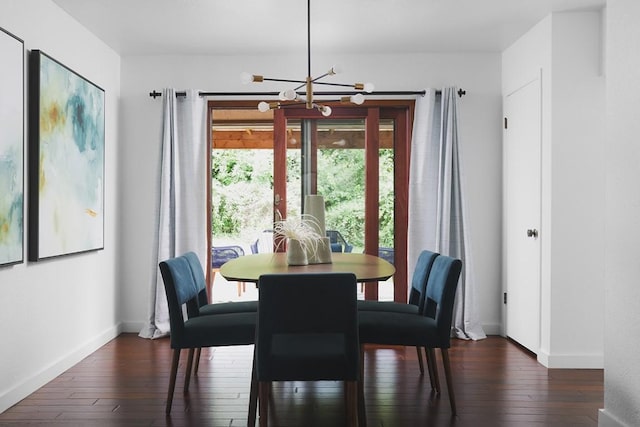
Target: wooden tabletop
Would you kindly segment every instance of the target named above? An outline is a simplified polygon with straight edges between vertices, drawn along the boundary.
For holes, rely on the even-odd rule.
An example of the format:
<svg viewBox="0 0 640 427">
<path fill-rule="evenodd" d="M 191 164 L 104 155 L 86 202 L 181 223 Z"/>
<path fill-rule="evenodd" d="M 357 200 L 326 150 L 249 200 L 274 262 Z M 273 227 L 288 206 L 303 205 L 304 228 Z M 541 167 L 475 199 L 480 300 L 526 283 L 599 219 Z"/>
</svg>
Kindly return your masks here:
<svg viewBox="0 0 640 427">
<path fill-rule="evenodd" d="M 356 253 L 332 253 L 332 264 L 313 264 L 302 266 L 287 266 L 285 253 L 265 253 L 242 256 L 227 262 L 221 266 L 220 273 L 226 279 L 232 281 L 257 282 L 261 274 L 312 273 L 354 273 L 358 282 L 373 281 L 383 281 L 392 276 L 395 272 L 394 266 L 385 260 L 376 256 Z"/>
</svg>

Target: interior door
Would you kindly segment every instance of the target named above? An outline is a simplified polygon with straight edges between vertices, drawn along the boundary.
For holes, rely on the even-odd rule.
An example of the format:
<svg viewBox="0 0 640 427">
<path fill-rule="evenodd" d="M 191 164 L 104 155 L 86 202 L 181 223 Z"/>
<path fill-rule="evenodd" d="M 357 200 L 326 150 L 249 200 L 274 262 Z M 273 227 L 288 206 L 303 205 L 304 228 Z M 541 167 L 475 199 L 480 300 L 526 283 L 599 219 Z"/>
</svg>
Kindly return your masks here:
<svg viewBox="0 0 640 427">
<path fill-rule="evenodd" d="M 505 119 L 504 140 L 505 182 L 505 247 L 506 269 L 506 335 L 537 354 L 540 346 L 540 262 L 541 170 L 541 84 L 539 78 L 532 81 L 505 97 L 504 102 Z"/>
</svg>

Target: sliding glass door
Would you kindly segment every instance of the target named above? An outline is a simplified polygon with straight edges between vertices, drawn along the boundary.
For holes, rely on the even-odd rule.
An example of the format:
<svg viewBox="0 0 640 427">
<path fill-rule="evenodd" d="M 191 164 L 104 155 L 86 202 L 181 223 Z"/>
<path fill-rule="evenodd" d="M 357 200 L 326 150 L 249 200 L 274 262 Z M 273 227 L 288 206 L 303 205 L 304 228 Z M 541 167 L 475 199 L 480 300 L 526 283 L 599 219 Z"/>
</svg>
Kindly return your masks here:
<svg viewBox="0 0 640 427">
<path fill-rule="evenodd" d="M 412 102 L 392 102 L 362 107 L 332 106 L 333 112 L 328 118 L 313 110 L 290 108 L 261 113 L 249 108 L 232 108 L 229 103 L 211 102 L 212 122 L 212 245 L 237 243 L 244 246 L 247 253 L 274 249 L 269 231 L 274 220 L 302 214 L 304 195 L 317 194 L 324 196 L 326 207 L 326 228 L 336 250 L 378 255 L 395 264 L 396 274 L 389 282 L 363 284 L 362 291 L 367 299 L 407 301 L 406 247 L 408 178 L 409 124 Z"/>
</svg>

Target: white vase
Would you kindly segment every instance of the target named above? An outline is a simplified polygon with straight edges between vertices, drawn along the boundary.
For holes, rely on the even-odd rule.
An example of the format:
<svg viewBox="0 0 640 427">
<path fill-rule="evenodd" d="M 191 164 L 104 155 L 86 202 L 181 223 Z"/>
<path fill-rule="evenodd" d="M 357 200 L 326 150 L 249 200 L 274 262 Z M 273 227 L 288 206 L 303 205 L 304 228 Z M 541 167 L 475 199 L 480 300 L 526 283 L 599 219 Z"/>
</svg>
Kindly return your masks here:
<svg viewBox="0 0 640 427">
<path fill-rule="evenodd" d="M 287 265 L 308 265 L 308 260 L 307 255 L 304 249 L 303 249 L 299 240 L 289 239 L 287 242 Z"/>
<path fill-rule="evenodd" d="M 329 237 L 322 237 L 317 243 L 315 250 L 311 251 L 313 253 L 307 253 L 308 263 L 311 264 L 325 264 L 332 263 L 331 250 L 330 241 Z"/>
</svg>

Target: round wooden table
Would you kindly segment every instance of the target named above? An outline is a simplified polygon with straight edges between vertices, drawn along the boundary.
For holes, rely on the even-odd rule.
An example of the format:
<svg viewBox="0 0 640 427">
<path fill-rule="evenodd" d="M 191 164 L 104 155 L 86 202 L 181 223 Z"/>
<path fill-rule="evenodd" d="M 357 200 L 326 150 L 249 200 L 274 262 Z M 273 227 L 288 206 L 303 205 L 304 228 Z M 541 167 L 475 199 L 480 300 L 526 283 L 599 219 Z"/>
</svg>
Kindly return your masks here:
<svg viewBox="0 0 640 427">
<path fill-rule="evenodd" d="M 328 273 L 354 273 L 358 282 L 377 281 L 383 281 L 391 277 L 395 272 L 394 266 L 385 260 L 373 255 L 353 253 L 332 253 L 332 263 L 326 264 L 313 264 L 301 266 L 289 266 L 286 262 L 286 253 L 266 253 L 242 256 L 227 262 L 220 267 L 220 274 L 229 281 L 250 282 L 257 283 L 261 274 Z"/>
</svg>

